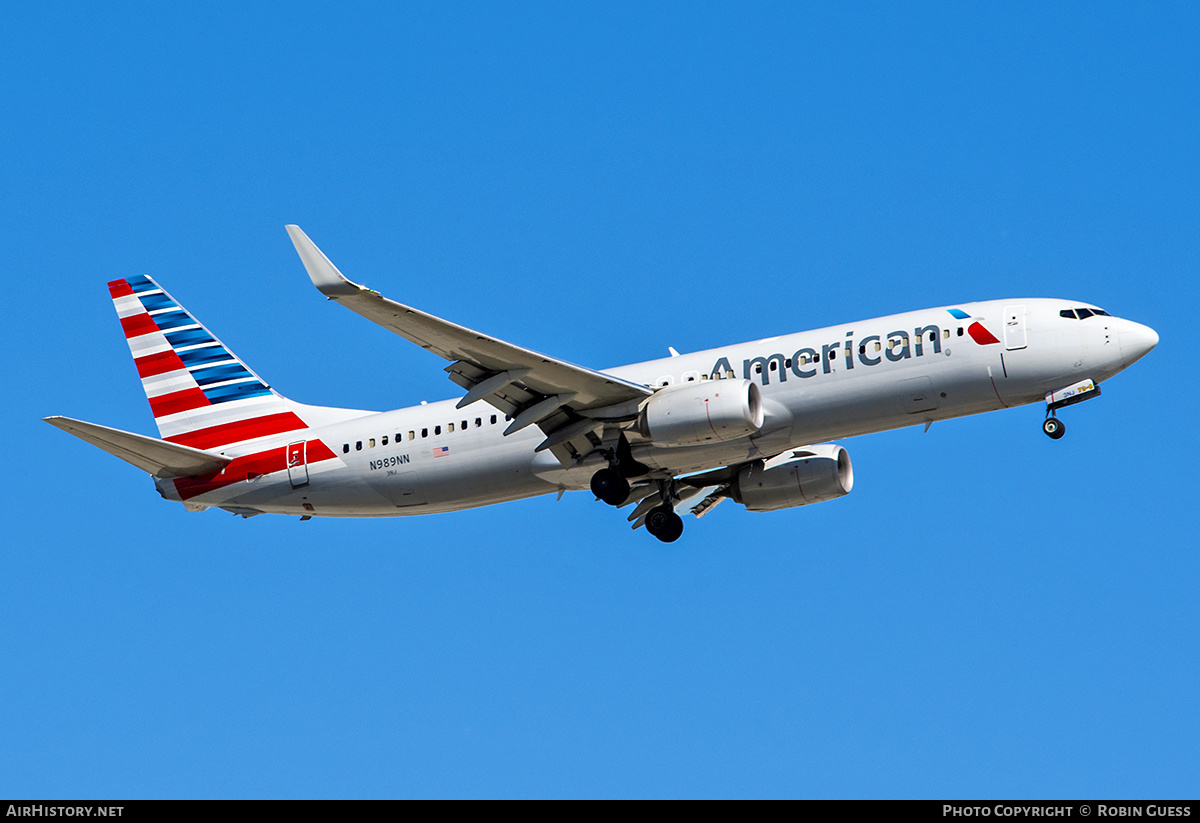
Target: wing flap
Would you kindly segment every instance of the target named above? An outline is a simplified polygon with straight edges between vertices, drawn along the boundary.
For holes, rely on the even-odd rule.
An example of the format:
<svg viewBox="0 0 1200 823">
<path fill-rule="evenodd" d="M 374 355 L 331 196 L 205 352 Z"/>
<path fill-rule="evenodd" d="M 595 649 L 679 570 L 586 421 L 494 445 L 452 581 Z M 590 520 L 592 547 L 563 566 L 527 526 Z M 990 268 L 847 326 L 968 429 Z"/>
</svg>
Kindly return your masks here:
<svg viewBox="0 0 1200 823">
<path fill-rule="evenodd" d="M 172 478 L 196 476 L 217 471 L 232 461 L 230 457 L 104 426 L 61 416 L 42 418 L 48 423 L 93 445 L 159 478 Z"/>
<path fill-rule="evenodd" d="M 541 396 L 519 385 L 519 381 L 528 369 L 517 369 L 494 373 L 469 361 L 459 360 L 444 368 L 453 382 L 469 390 L 455 408 L 461 408 L 477 400 L 483 400 L 514 418 L 523 409 L 537 402 Z"/>
</svg>

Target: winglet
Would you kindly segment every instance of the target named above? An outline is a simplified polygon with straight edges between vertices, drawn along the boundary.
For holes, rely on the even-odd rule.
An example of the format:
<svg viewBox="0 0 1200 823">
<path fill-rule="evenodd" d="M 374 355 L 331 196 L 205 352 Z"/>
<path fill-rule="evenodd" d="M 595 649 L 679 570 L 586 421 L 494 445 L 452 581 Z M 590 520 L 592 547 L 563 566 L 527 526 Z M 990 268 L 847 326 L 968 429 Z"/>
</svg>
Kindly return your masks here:
<svg viewBox="0 0 1200 823">
<path fill-rule="evenodd" d="M 322 293 L 331 298 L 356 294 L 363 290 L 363 287 L 348 280 L 332 263 L 298 226 L 288 224 L 286 229 L 307 272 L 314 285 Z"/>
</svg>

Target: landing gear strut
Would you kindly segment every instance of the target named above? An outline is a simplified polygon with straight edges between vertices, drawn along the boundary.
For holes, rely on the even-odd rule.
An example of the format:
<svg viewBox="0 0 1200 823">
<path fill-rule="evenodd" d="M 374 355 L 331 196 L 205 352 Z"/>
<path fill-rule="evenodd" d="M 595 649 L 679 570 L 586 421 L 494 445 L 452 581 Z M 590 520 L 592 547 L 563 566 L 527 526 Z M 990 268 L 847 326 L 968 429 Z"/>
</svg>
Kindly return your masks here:
<svg viewBox="0 0 1200 823">
<path fill-rule="evenodd" d="M 1047 394 L 1045 398 L 1047 406 L 1047 416 L 1043 423 L 1042 427 L 1045 434 L 1055 440 L 1062 438 L 1065 433 L 1065 425 L 1055 417 L 1055 413 L 1058 409 L 1100 396 L 1101 392 L 1099 384 L 1091 379 L 1085 379 L 1065 388 Z"/>
<path fill-rule="evenodd" d="M 641 477 L 651 472 L 650 468 L 634 459 L 628 442 L 622 433 L 616 446 L 604 452 L 608 460 L 608 466 L 595 472 L 590 481 L 590 489 L 596 497 L 606 503 L 615 507 L 623 506 L 629 498 L 631 489 L 628 477 Z M 635 511 L 635 515 L 644 510 L 642 506 L 653 505 L 653 501 L 660 503 L 645 513 L 643 523 L 649 533 L 662 542 L 670 543 L 680 539 L 684 529 L 682 518 L 675 513 L 673 506 L 680 501 L 672 478 L 657 481 L 658 491 L 651 497 L 643 491 L 639 493 L 643 501 Z M 630 520 L 638 519 L 631 515 Z"/>
</svg>

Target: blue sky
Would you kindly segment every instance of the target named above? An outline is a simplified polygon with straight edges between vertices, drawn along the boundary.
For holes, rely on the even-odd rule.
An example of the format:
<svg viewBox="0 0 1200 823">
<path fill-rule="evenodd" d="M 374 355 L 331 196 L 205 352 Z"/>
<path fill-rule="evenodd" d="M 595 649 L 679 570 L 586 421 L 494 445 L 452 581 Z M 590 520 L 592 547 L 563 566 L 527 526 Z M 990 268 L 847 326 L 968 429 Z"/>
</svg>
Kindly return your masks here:
<svg viewBox="0 0 1200 823">
<path fill-rule="evenodd" d="M 68 797 L 425 796 L 1186 797 L 1200 795 L 1196 390 L 1192 382 L 1200 231 L 1200 14 L 1191 3 L 1145 4 L 358 4 L 335 11 L 321 4 L 18 4 L 6 8 L 0 51 L 3 244 L 10 310 L 3 326 L 9 466 L 1 481 L 8 527 L 0 556 L 0 795 Z M 1066 410 L 1067 438 L 1051 443 L 1034 407 L 850 440 L 856 489 L 842 500 L 763 516 L 728 503 L 664 547 L 583 493 L 423 518 L 346 522 L 188 513 L 159 499 L 142 473 L 40 422 L 55 413 L 149 434 L 155 430 L 103 283 L 149 273 L 280 391 L 303 402 L 382 410 L 456 395 L 437 358 L 326 302 L 311 287 L 282 227 L 298 222 L 348 275 L 392 297 L 532 348 L 598 367 L 934 305 L 1022 295 L 1076 298 L 1157 328 L 1159 349 L 1105 386 L 1103 398 Z"/>
</svg>

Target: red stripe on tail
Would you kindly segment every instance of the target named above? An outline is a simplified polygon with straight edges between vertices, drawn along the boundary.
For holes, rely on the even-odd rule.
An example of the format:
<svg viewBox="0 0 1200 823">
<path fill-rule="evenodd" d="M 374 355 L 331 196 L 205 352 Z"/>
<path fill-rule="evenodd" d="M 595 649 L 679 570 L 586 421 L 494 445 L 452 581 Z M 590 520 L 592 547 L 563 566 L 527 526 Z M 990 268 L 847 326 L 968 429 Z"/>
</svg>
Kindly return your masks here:
<svg viewBox="0 0 1200 823">
<path fill-rule="evenodd" d="M 145 313 L 139 313 L 127 317 L 119 318 L 127 338 L 131 338 L 143 335 L 148 333 L 160 331 L 153 321 L 149 314 Z"/>
<path fill-rule="evenodd" d="M 134 294 L 133 290 L 126 280 L 122 279 L 109 281 L 107 285 L 112 298 L 117 298 L 123 296 Z"/>
<path fill-rule="evenodd" d="M 212 405 L 200 388 L 190 388 L 184 390 L 149 398 L 153 414 L 156 418 L 205 406 Z"/>
<path fill-rule="evenodd" d="M 168 350 L 134 359 L 140 377 L 145 378 L 173 371 L 185 369 L 183 362 L 173 350 Z"/>
<path fill-rule="evenodd" d="M 308 428 L 306 423 L 291 411 L 222 424 L 165 438 L 167 441 L 200 449 L 208 449 L 265 436 L 284 433 Z"/>
</svg>

